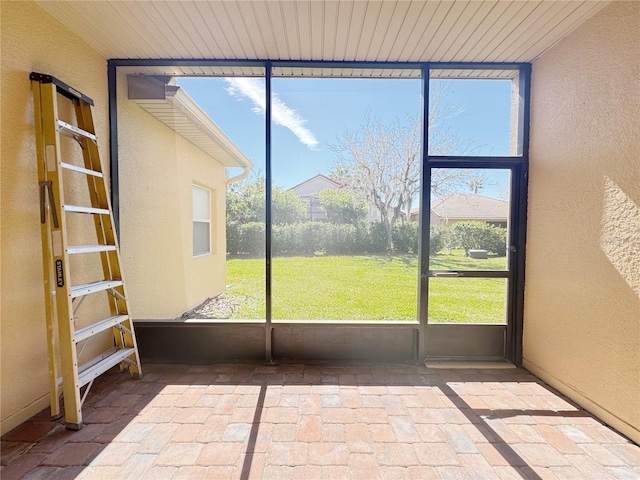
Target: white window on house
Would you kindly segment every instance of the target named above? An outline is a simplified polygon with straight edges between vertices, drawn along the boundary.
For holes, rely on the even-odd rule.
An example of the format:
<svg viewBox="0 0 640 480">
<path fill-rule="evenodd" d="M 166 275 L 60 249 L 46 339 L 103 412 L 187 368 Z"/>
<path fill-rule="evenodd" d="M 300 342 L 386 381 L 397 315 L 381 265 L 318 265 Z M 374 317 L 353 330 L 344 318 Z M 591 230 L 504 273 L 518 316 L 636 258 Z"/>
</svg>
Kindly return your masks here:
<svg viewBox="0 0 640 480">
<path fill-rule="evenodd" d="M 211 253 L 211 191 L 193 184 L 193 256 L 205 255 Z"/>
</svg>

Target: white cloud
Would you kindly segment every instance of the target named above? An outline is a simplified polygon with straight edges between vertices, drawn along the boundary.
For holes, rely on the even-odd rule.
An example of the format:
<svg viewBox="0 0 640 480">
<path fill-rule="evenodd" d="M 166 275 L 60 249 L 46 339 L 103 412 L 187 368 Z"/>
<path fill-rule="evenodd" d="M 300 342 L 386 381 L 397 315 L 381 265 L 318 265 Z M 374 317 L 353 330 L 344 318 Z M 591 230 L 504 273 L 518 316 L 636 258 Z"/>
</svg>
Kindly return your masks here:
<svg viewBox="0 0 640 480">
<path fill-rule="evenodd" d="M 275 94 L 272 95 L 272 116 L 273 120 L 276 124 L 289 129 L 303 144 L 312 149 L 318 147 L 318 142 L 313 133 L 309 129 L 304 126 L 306 122 L 296 111 L 290 108 Z M 264 113 L 266 109 L 266 93 L 264 84 L 262 79 L 250 78 L 229 78 L 225 79 L 229 85 L 227 91 L 232 95 L 238 97 L 248 97 L 253 103 L 253 111 L 257 113 Z"/>
</svg>

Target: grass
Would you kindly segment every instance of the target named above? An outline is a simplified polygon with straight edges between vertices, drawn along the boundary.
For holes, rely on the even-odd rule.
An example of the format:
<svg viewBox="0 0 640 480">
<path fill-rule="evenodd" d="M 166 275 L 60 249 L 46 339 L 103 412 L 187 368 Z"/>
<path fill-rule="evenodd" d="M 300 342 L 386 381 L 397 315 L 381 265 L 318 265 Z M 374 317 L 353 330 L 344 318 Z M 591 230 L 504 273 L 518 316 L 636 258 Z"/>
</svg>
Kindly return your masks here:
<svg viewBox="0 0 640 480">
<path fill-rule="evenodd" d="M 417 320 L 418 261 L 416 256 L 339 256 L 283 257 L 274 258 L 272 265 L 272 319 L 312 320 Z M 429 322 L 484 323 L 504 323 L 506 280 L 474 278 L 431 278 L 429 298 Z M 233 286 L 225 292 L 242 300 L 231 316 L 232 319 L 265 319 L 265 259 L 232 259 L 227 262 L 227 283 Z M 472 259 L 457 255 L 441 255 L 430 259 L 430 269 L 499 270 L 504 268 L 505 258 Z"/>
</svg>

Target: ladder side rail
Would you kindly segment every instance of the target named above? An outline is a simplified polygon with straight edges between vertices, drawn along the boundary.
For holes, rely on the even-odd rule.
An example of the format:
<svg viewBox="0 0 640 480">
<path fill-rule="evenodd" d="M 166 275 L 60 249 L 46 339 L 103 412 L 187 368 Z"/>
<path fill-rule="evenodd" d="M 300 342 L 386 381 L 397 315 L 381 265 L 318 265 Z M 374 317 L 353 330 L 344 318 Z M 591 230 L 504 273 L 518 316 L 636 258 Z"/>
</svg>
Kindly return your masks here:
<svg viewBox="0 0 640 480">
<path fill-rule="evenodd" d="M 41 236 L 45 302 L 48 355 L 50 410 L 51 417 L 56 420 L 62 417 L 60 405 L 60 386 L 58 382 L 58 350 L 57 345 L 58 329 L 53 286 L 55 282 L 53 274 L 54 270 L 52 258 L 51 229 L 53 218 L 51 210 L 56 207 L 48 202 L 47 187 L 42 182 L 47 182 L 46 160 L 45 155 L 42 110 L 40 88 L 40 83 L 33 80 L 32 85 L 34 104 L 34 122 L 36 138 L 37 167 L 38 173 L 41 216 Z"/>
<path fill-rule="evenodd" d="M 128 368 L 131 376 L 141 377 L 142 373 L 138 350 L 128 304 L 128 300 L 121 267 L 121 260 L 117 238 L 115 231 L 110 198 L 97 143 L 86 138 L 81 141 L 85 168 L 104 174 L 100 177 L 87 176 L 87 180 L 92 203 L 100 208 L 105 208 L 109 211 L 108 215 L 94 215 L 94 221 L 99 242 L 108 245 L 115 245 L 115 250 L 100 252 L 105 279 L 118 279 L 122 281 L 122 285 L 113 288 L 120 295 L 109 295 L 109 302 L 112 315 L 127 315 L 128 319 L 123 323 L 127 330 L 123 332 L 114 327 L 113 332 L 116 345 L 120 348 L 133 347 L 134 353 L 128 358 L 132 361 L 127 365 L 124 361 L 120 365 L 121 370 Z M 80 128 L 91 133 L 95 134 L 92 105 L 81 100 L 76 103 L 76 117 Z"/>
<path fill-rule="evenodd" d="M 101 209 L 110 210 L 110 205 L 105 202 L 101 193 L 105 181 L 99 156 L 97 150 L 97 146 L 95 142 L 87 138 L 82 138 L 80 141 L 85 169 L 101 173 L 103 177 L 86 176 L 87 184 L 92 207 Z M 74 101 L 75 112 L 78 126 L 84 130 L 95 135 L 95 130 L 92 119 L 92 113 L 90 109 L 85 109 L 82 101 Z M 104 218 L 106 215 L 92 215 L 94 222 L 98 243 L 102 245 L 115 245 L 105 233 Z M 116 277 L 113 273 L 109 256 L 106 251 L 100 252 L 100 256 L 103 272 L 104 280 L 121 279 L 121 277 Z M 118 314 L 112 301 L 109 301 L 112 316 Z"/>
<path fill-rule="evenodd" d="M 65 409 L 65 421 L 68 429 L 80 429 L 82 425 L 82 419 L 80 390 L 77 384 L 78 374 L 78 361 L 74 339 L 75 321 L 70 290 L 71 286 L 69 260 L 67 253 L 66 214 L 63 207 L 64 201 L 64 195 L 62 173 L 60 166 L 61 159 L 60 140 L 57 122 L 58 115 L 57 100 L 57 90 L 54 83 L 42 84 L 40 88 L 44 134 L 46 173 L 47 180 L 51 182 L 55 207 L 59 221 L 58 225 L 52 225 L 52 254 L 55 277 L 55 299 L 58 317 L 58 329 L 63 385 L 62 383 Z"/>
<path fill-rule="evenodd" d="M 102 178 L 86 176 L 91 203 L 93 207 L 111 211 L 103 174 Z M 85 168 L 97 172 L 103 173 L 102 164 L 100 158 L 97 143 L 88 138 L 84 138 L 80 140 Z M 84 130 L 95 135 L 95 128 L 91 106 L 80 101 L 74 102 L 78 126 Z M 115 236 L 109 235 L 109 220 L 106 214 L 102 215 L 92 215 L 99 244 L 107 245 L 117 245 Z M 118 267 L 117 258 L 105 251 L 100 253 L 104 280 L 122 280 Z M 121 315 L 129 315 L 126 306 L 120 305 L 116 296 L 108 295 L 109 308 L 112 316 Z M 116 346 L 120 349 L 124 348 L 125 344 L 119 331 L 113 327 L 112 332 Z M 112 289 L 124 294 L 122 288 L 116 289 Z M 119 369 L 123 370 L 127 367 L 122 364 Z"/>
</svg>

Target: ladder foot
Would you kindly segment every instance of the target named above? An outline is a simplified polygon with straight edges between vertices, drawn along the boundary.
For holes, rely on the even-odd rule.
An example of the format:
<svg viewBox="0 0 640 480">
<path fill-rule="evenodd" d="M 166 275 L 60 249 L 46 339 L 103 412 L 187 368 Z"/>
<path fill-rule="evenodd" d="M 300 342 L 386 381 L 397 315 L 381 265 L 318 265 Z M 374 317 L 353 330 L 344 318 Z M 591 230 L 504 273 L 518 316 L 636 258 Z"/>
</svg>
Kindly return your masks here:
<svg viewBox="0 0 640 480">
<path fill-rule="evenodd" d="M 63 414 L 61 413 L 54 415 L 51 416 L 51 422 L 59 420 L 63 417 Z"/>
<path fill-rule="evenodd" d="M 66 422 L 65 425 L 66 429 L 69 430 L 78 431 L 82 429 L 83 425 L 82 423 L 77 423 L 79 424 Z"/>
</svg>

